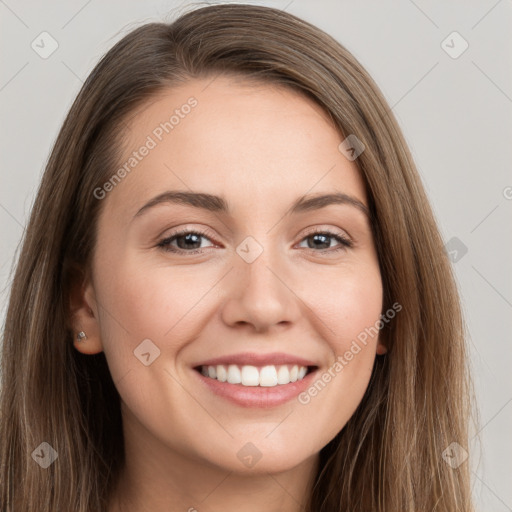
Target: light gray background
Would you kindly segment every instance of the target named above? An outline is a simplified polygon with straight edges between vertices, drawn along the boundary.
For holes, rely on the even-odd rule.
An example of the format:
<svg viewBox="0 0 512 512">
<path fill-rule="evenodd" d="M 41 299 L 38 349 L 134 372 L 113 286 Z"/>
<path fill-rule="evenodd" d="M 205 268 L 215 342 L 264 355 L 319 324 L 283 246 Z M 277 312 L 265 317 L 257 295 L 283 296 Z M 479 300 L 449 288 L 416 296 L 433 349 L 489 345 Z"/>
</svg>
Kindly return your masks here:
<svg viewBox="0 0 512 512">
<path fill-rule="evenodd" d="M 337 1 L 279 0 L 248 2 L 280 8 L 306 19 L 334 36 L 358 58 L 378 83 L 399 121 L 419 168 L 446 242 L 455 237 L 469 250 L 454 263 L 470 336 L 469 343 L 481 417 L 481 431 L 468 447 L 475 459 L 472 465 L 473 491 L 479 512 L 512 511 L 512 427 L 511 345 L 512 319 L 512 249 L 510 228 L 512 215 L 511 133 L 512 91 L 512 47 L 509 36 L 512 26 L 511 0 L 471 1 Z M 0 0 L 0 38 L 2 50 L 0 72 L 1 166 L 0 219 L 1 224 L 0 303 L 3 322 L 8 295 L 12 264 L 49 151 L 72 101 L 94 64 L 122 35 L 142 22 L 168 20 L 170 11 L 178 14 L 191 2 L 165 1 L 48 1 L 43 4 L 33 1 Z M 49 58 L 43 60 L 30 46 L 44 30 L 50 33 L 60 46 Z M 470 44 L 467 50 L 457 58 L 450 57 L 440 44 L 455 30 Z M 446 42 L 456 50 L 462 47 L 453 36 Z"/>
</svg>

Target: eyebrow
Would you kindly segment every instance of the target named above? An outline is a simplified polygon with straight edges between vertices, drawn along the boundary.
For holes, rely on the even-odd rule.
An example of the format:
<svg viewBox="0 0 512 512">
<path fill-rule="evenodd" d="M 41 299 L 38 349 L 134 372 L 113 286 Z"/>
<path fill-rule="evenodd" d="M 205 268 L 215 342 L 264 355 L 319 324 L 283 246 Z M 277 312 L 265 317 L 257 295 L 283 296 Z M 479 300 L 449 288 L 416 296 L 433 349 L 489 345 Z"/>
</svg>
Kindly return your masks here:
<svg viewBox="0 0 512 512">
<path fill-rule="evenodd" d="M 223 197 L 205 193 L 185 191 L 171 190 L 162 193 L 153 198 L 138 210 L 134 217 L 138 217 L 150 209 L 160 204 L 170 203 L 186 205 L 218 213 L 230 214 L 231 210 L 228 201 Z M 370 219 L 371 217 L 368 207 L 355 197 L 342 193 L 338 193 L 308 195 L 302 196 L 293 203 L 286 213 L 286 215 L 306 212 L 319 209 L 336 204 L 343 204 L 355 207 L 361 211 Z"/>
</svg>

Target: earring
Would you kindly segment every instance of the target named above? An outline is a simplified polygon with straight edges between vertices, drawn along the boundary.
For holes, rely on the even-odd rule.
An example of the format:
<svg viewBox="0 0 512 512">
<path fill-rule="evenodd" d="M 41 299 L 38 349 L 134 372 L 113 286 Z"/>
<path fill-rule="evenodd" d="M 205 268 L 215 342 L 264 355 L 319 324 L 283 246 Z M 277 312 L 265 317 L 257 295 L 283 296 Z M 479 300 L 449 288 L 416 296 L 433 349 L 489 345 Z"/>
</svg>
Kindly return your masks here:
<svg viewBox="0 0 512 512">
<path fill-rule="evenodd" d="M 76 337 L 78 342 L 82 342 L 86 340 L 87 338 L 87 336 L 85 332 L 83 331 L 79 331 L 81 332 L 78 332 Z"/>
</svg>

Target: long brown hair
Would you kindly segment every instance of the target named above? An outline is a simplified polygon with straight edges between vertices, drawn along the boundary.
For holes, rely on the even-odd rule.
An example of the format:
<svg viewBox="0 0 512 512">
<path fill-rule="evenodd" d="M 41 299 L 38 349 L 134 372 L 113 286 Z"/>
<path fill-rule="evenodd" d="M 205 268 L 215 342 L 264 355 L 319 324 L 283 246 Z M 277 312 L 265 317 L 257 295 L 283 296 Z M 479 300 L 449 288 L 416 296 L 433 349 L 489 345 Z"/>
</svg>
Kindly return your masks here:
<svg viewBox="0 0 512 512">
<path fill-rule="evenodd" d="M 355 161 L 366 186 L 384 288 L 384 312 L 397 302 L 403 309 L 382 331 L 389 353 L 377 357 L 368 389 L 356 412 L 339 434 L 320 453 L 320 464 L 309 506 L 310 512 L 375 511 L 386 512 L 472 512 L 468 461 L 451 468 L 442 455 L 453 441 L 467 450 L 472 391 L 469 375 L 463 323 L 456 286 L 428 200 L 398 124 L 374 81 L 349 51 L 321 30 L 286 12 L 267 7 L 229 4 L 192 9 L 171 23 L 148 23 L 134 30 L 113 46 L 92 71 L 74 102 L 53 147 L 25 233 L 13 281 L 3 337 L 0 418 L 0 449 L 1 459 L 0 508 L 2 512 L 49 511 L 97 512 L 106 510 L 108 499 L 124 460 L 119 398 L 103 353 L 85 356 L 73 348 L 69 306 L 70 289 L 80 276 L 89 272 L 101 202 L 92 193 L 117 170 L 125 120 L 157 92 L 192 78 L 226 73 L 294 88 L 321 105 L 344 137 L 354 133 L 366 148 Z M 45 469 L 34 462 L 33 452 L 45 441 L 58 453 L 58 460 Z"/>
</svg>

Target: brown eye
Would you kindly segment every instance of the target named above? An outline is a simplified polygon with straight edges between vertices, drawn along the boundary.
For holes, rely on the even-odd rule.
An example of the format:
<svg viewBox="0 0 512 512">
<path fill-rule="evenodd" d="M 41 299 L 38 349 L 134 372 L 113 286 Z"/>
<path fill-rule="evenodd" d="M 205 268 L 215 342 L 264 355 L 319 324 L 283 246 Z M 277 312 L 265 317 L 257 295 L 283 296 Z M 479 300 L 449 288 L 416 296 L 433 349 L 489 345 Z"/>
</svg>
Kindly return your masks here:
<svg viewBox="0 0 512 512">
<path fill-rule="evenodd" d="M 315 252 L 333 252 L 346 249 L 352 247 L 352 242 L 340 234 L 327 231 L 315 231 L 317 232 L 310 233 L 300 242 L 307 241 L 307 248 L 312 250 Z M 332 248 L 331 245 L 332 239 L 339 244 L 337 247 Z"/>
<path fill-rule="evenodd" d="M 186 230 L 182 230 L 171 235 L 165 238 L 158 243 L 158 247 L 160 247 L 165 251 L 172 252 L 193 254 L 201 252 L 204 247 L 201 247 L 202 239 L 212 240 L 205 234 L 199 231 Z M 176 246 L 170 245 L 176 242 Z"/>
</svg>

